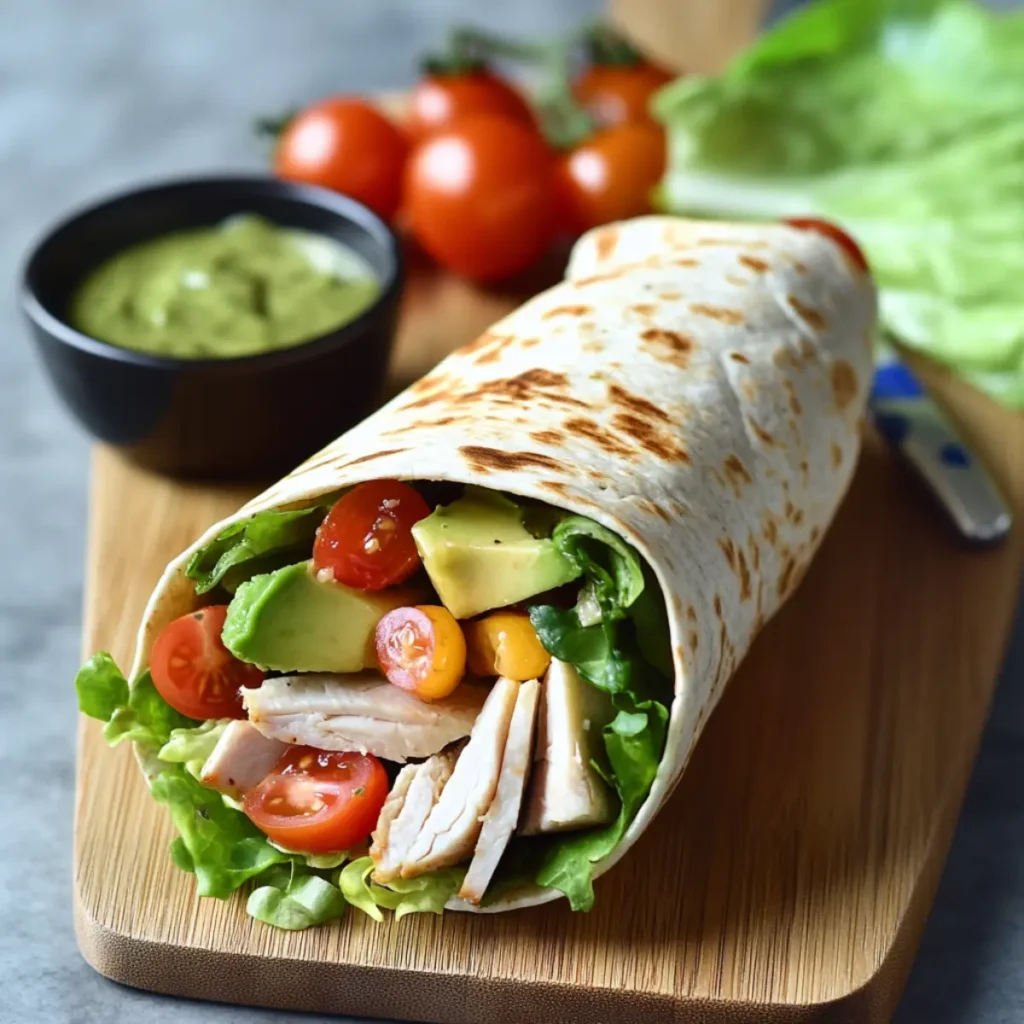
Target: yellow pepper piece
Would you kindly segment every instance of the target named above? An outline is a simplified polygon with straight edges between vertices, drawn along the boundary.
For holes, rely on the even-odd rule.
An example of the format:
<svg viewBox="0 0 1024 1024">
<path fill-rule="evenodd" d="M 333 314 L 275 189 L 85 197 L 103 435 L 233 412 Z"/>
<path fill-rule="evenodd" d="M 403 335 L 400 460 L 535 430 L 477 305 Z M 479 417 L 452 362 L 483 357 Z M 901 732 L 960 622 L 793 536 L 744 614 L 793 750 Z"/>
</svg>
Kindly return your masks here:
<svg viewBox="0 0 1024 1024">
<path fill-rule="evenodd" d="M 464 624 L 470 672 L 479 676 L 504 676 L 519 682 L 541 677 L 550 663 L 551 658 L 538 639 L 527 614 L 515 611 L 499 611 Z"/>
</svg>

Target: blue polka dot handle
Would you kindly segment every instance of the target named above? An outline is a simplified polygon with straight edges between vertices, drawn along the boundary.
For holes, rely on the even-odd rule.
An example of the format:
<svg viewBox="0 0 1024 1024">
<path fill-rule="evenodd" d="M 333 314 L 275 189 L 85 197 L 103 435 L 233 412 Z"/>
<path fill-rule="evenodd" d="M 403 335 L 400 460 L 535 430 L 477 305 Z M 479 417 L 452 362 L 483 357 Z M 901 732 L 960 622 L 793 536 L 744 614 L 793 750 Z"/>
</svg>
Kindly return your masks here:
<svg viewBox="0 0 1024 1024">
<path fill-rule="evenodd" d="M 946 510 L 962 535 L 971 541 L 989 543 L 1002 539 L 1009 531 L 1012 520 L 1010 510 L 982 464 L 965 446 L 951 421 L 928 395 L 910 369 L 887 351 L 876 369 L 870 403 L 876 425 L 882 435 L 911 464 Z"/>
</svg>

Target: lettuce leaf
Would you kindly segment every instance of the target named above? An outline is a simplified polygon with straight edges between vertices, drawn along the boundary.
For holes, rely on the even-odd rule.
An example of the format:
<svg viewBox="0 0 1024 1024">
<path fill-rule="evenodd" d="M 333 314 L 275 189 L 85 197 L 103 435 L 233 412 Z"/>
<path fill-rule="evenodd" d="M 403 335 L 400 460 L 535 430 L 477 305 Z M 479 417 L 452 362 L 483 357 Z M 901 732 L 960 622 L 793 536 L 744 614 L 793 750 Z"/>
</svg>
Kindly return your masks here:
<svg viewBox="0 0 1024 1024">
<path fill-rule="evenodd" d="M 864 247 L 881 290 L 882 325 L 894 338 L 943 362 L 1004 403 L 1024 409 L 1024 296 L 1018 284 L 1024 271 L 1024 249 L 1018 243 L 1024 229 L 1024 122 L 1024 11 L 1000 14 L 964 0 L 822 0 L 795 13 L 765 34 L 719 77 L 686 76 L 655 96 L 654 113 L 668 128 L 670 161 L 657 198 L 667 211 L 727 217 L 824 216 L 844 225 Z"/>
<path fill-rule="evenodd" d="M 357 907 L 377 922 L 382 922 L 384 918 L 380 908 L 392 909 L 396 922 L 411 913 L 430 913 L 441 914 L 447 902 L 459 889 L 465 875 L 465 867 L 440 870 L 412 879 L 394 879 L 385 887 L 369 882 L 369 876 L 374 866 L 371 858 L 367 856 L 349 863 L 339 872 L 338 883 L 342 894 L 348 903 Z"/>
<path fill-rule="evenodd" d="M 552 538 L 563 553 L 578 566 L 586 581 L 576 606 L 570 610 L 536 604 L 529 609 L 531 622 L 543 646 L 554 656 L 573 665 L 584 680 L 609 693 L 617 713 L 602 734 L 610 774 L 608 780 L 619 796 L 621 810 L 611 825 L 551 840 L 534 877 L 537 884 L 564 891 L 574 910 L 590 910 L 594 903 L 593 866 L 616 848 L 650 790 L 663 754 L 668 719 L 668 708 L 649 694 L 666 690 L 673 671 L 667 618 L 660 588 L 638 554 L 617 535 L 584 517 L 572 516 L 559 523 Z M 593 765 L 605 775 L 602 765 Z"/>
<path fill-rule="evenodd" d="M 105 722 L 103 736 L 112 747 L 126 739 L 159 748 L 168 741 L 173 730 L 194 728 L 200 723 L 181 714 L 169 706 L 157 692 L 148 672 L 144 673 L 131 688 L 109 653 L 99 652 L 90 658 L 76 675 L 75 684 L 81 713 Z"/>
<path fill-rule="evenodd" d="M 331 507 L 325 504 L 301 510 L 259 512 L 248 519 L 228 526 L 213 540 L 193 554 L 186 568 L 186 575 L 196 581 L 196 594 L 203 594 L 220 585 L 232 593 L 240 583 L 259 573 L 266 573 L 309 556 L 316 530 Z"/>
<path fill-rule="evenodd" d="M 231 719 L 207 720 L 193 728 L 177 728 L 172 730 L 168 739 L 157 753 L 159 759 L 170 764 L 182 764 L 189 773 L 198 780 L 203 767 Z"/>
<path fill-rule="evenodd" d="M 246 912 L 254 918 L 269 925 L 287 930 L 300 930 L 340 918 L 344 914 L 346 902 L 338 888 L 329 881 L 316 873 L 304 872 L 293 864 L 290 870 L 282 865 L 273 867 L 260 878 L 261 884 L 251 892 L 246 903 Z"/>
</svg>

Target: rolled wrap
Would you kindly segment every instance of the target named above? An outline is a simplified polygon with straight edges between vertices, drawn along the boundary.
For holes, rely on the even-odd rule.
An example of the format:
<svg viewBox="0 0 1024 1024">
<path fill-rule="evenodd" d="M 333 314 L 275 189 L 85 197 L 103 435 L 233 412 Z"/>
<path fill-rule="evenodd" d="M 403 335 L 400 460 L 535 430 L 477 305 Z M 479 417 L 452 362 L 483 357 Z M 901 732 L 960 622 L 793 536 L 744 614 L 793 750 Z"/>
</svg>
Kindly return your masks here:
<svg viewBox="0 0 1024 1024">
<path fill-rule="evenodd" d="M 184 569 L 191 553 L 233 522 L 261 510 L 299 507 L 366 479 L 391 478 L 476 484 L 545 502 L 594 519 L 626 539 L 647 559 L 665 595 L 676 678 L 665 753 L 649 795 L 614 853 L 595 866 L 595 877 L 611 868 L 645 830 L 677 784 L 711 711 L 756 634 L 798 585 L 852 477 L 869 379 L 876 303 L 871 279 L 834 242 L 817 233 L 779 225 L 736 225 L 650 217 L 596 229 L 578 241 L 564 281 L 529 301 L 379 410 L 207 533 L 169 565 L 150 599 L 138 639 L 132 679 L 145 668 L 153 639 L 168 622 L 199 605 Z M 454 909 L 488 913 L 547 902 L 562 893 L 528 886 L 483 909 L 453 899 Z M 140 750 L 140 765 L 152 767 L 152 751 Z"/>
</svg>

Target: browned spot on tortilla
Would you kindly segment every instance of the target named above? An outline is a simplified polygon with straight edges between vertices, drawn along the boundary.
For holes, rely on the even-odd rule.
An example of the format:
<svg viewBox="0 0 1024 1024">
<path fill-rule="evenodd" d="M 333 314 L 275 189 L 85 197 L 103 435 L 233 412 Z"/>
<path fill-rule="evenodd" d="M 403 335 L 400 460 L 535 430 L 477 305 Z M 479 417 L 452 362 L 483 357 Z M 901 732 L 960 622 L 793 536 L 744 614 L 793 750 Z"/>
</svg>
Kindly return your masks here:
<svg viewBox="0 0 1024 1024">
<path fill-rule="evenodd" d="M 739 497 L 741 483 L 749 484 L 753 482 L 749 472 L 740 458 L 734 453 L 725 458 L 724 468 L 726 475 L 733 485 Z"/>
<path fill-rule="evenodd" d="M 844 410 L 856 396 L 858 384 L 856 373 L 853 367 L 849 362 L 840 359 L 835 361 L 832 366 L 830 372 L 831 383 L 836 404 L 840 410 Z"/>
<path fill-rule="evenodd" d="M 417 420 L 409 423 L 403 426 L 381 432 L 386 435 L 395 435 L 416 430 L 423 430 L 436 427 L 449 425 L 457 421 L 458 417 L 451 415 L 440 417 L 434 420 Z"/>
<path fill-rule="evenodd" d="M 501 404 L 520 405 L 524 402 L 546 400 L 553 404 L 567 405 L 576 408 L 589 408 L 587 403 L 567 393 L 569 381 L 565 374 L 542 368 L 534 368 L 513 377 L 484 382 L 468 392 L 450 397 L 460 403 L 487 399 Z"/>
<path fill-rule="evenodd" d="M 654 315 L 657 311 L 658 307 L 652 304 L 646 303 L 640 303 L 629 307 L 630 311 L 634 312 L 642 316 L 649 316 Z"/>
<path fill-rule="evenodd" d="M 833 442 L 831 445 L 831 459 L 833 467 L 837 469 L 842 465 L 842 449 L 837 443 Z"/>
<path fill-rule="evenodd" d="M 793 266 L 796 271 L 801 274 L 806 274 L 808 271 L 808 267 L 803 262 L 798 260 L 793 260 Z"/>
<path fill-rule="evenodd" d="M 590 479 L 597 481 L 603 481 L 608 479 L 608 475 L 598 470 L 588 469 L 587 474 Z"/>
<path fill-rule="evenodd" d="M 671 523 L 672 519 L 668 511 L 652 500 L 648 499 L 641 499 L 638 503 L 639 507 L 650 514 L 658 516 L 667 523 Z"/>
<path fill-rule="evenodd" d="M 736 362 L 743 364 L 748 364 L 751 362 L 748 356 L 740 352 L 734 352 L 729 354 L 729 358 Z"/>
<path fill-rule="evenodd" d="M 612 418 L 612 424 L 615 429 L 629 436 L 639 443 L 644 450 L 666 461 L 675 462 L 689 462 L 690 458 L 684 447 L 675 438 L 654 426 L 649 421 L 629 412 L 618 412 Z"/>
<path fill-rule="evenodd" d="M 687 609 L 687 619 L 692 622 L 696 622 L 697 618 L 696 607 L 690 604 Z"/>
<path fill-rule="evenodd" d="M 406 403 L 400 407 L 402 411 L 423 408 L 433 404 L 445 396 L 443 391 L 425 393 L 421 398 L 414 401 Z"/>
<path fill-rule="evenodd" d="M 672 600 L 673 607 L 678 615 L 682 617 L 684 613 L 684 608 L 681 596 L 677 593 L 673 593 L 671 600 Z"/>
<path fill-rule="evenodd" d="M 688 257 L 681 257 L 673 260 L 672 264 L 676 266 L 687 267 L 696 267 L 700 266 L 700 261 L 696 259 Z"/>
<path fill-rule="evenodd" d="M 682 296 L 680 292 L 676 291 L 665 291 L 667 292 L 660 293 L 658 297 L 663 300 L 668 301 L 674 301 L 680 299 Z"/>
<path fill-rule="evenodd" d="M 730 538 L 727 537 L 723 538 L 719 538 L 717 542 L 725 557 L 731 569 L 735 571 L 736 565 L 736 554 L 734 545 Z"/>
<path fill-rule="evenodd" d="M 782 345 L 775 349 L 772 355 L 772 361 L 777 367 L 782 368 L 789 366 L 797 366 L 798 362 L 795 356 L 788 347 Z"/>
<path fill-rule="evenodd" d="M 502 336 L 491 330 L 487 330 L 482 333 L 472 341 L 463 346 L 462 350 L 463 354 L 469 354 L 480 350 L 501 339 Z"/>
<path fill-rule="evenodd" d="M 573 285 L 578 288 L 585 287 L 595 283 L 603 282 L 616 279 L 621 276 L 625 268 L 620 267 L 574 280 Z"/>
<path fill-rule="evenodd" d="M 757 400 L 758 394 L 757 387 L 753 380 L 743 380 L 740 386 L 740 389 L 743 395 L 750 404 L 755 404 Z"/>
<path fill-rule="evenodd" d="M 796 568 L 796 561 L 788 555 L 783 565 L 778 584 L 778 593 L 780 598 L 785 598 L 789 591 L 792 581 L 793 574 Z"/>
<path fill-rule="evenodd" d="M 681 503 L 677 501 L 672 501 L 671 506 L 673 513 L 680 518 L 688 514 L 688 509 Z"/>
<path fill-rule="evenodd" d="M 497 362 L 500 358 L 501 354 L 505 348 L 515 343 L 517 339 L 515 335 L 496 335 L 492 337 L 492 344 L 479 354 L 474 361 L 476 365 L 482 365 Z"/>
<path fill-rule="evenodd" d="M 741 244 L 750 249 L 765 249 L 769 247 L 767 242 L 760 240 L 752 240 L 739 242 L 735 239 L 727 238 L 718 238 L 705 236 L 697 239 L 695 244 L 699 246 L 728 246 Z"/>
<path fill-rule="evenodd" d="M 741 325 L 745 323 L 745 318 L 742 312 L 729 308 L 700 303 L 691 303 L 689 307 L 690 311 L 698 315 L 706 316 L 731 325 Z"/>
<path fill-rule="evenodd" d="M 713 605 L 716 616 L 721 621 L 723 613 L 720 595 L 716 593 L 714 597 Z"/>
<path fill-rule="evenodd" d="M 805 518 L 803 510 L 797 508 L 794 512 L 792 519 L 793 524 L 798 527 L 801 526 Z"/>
<path fill-rule="evenodd" d="M 685 369 L 689 362 L 689 357 L 696 346 L 694 340 L 682 333 L 658 328 L 649 328 L 641 333 L 641 340 L 648 343 L 647 348 L 656 359 L 673 365 L 681 369 Z"/>
<path fill-rule="evenodd" d="M 811 327 L 817 331 L 825 331 L 828 327 L 828 321 L 819 311 L 804 303 L 795 295 L 789 294 L 787 298 L 791 306 L 802 319 Z"/>
<path fill-rule="evenodd" d="M 617 227 L 612 226 L 606 226 L 597 231 L 593 237 L 597 260 L 603 262 L 610 259 L 617 245 L 619 235 Z"/>
<path fill-rule="evenodd" d="M 810 339 L 803 335 L 799 340 L 797 345 L 800 358 L 807 362 L 811 362 L 817 358 L 817 352 L 814 345 Z"/>
<path fill-rule="evenodd" d="M 584 316 L 592 312 L 592 307 L 581 304 L 557 306 L 546 311 L 542 316 L 543 319 L 550 319 L 561 316 L 579 317 Z"/>
<path fill-rule="evenodd" d="M 799 467 L 805 487 L 808 485 L 809 479 L 809 464 L 806 460 L 802 460 L 799 465 Z"/>
<path fill-rule="evenodd" d="M 459 451 L 475 470 L 482 473 L 494 470 L 507 471 L 515 471 L 527 468 L 537 468 L 560 472 L 568 472 L 569 467 L 555 459 L 543 454 L 523 451 L 515 452 L 506 452 L 482 446 L 460 446 Z"/>
<path fill-rule="evenodd" d="M 339 468 L 346 468 L 373 460 L 405 452 L 409 450 L 408 448 L 399 448 L 374 452 L 351 460 L 342 464 Z"/>
<path fill-rule="evenodd" d="M 443 389 L 443 387 L 448 375 L 442 374 L 436 376 L 432 374 L 424 377 L 414 383 L 409 387 L 409 391 L 416 394 Z"/>
<path fill-rule="evenodd" d="M 628 444 L 593 420 L 586 417 L 576 416 L 563 421 L 562 426 L 568 432 L 585 438 L 611 454 L 630 458 L 635 456 L 635 452 Z"/>
<path fill-rule="evenodd" d="M 634 394 L 614 383 L 609 386 L 609 394 L 612 402 L 640 415 L 649 417 L 667 424 L 672 423 L 672 416 L 663 409 L 641 396 Z"/>
<path fill-rule="evenodd" d="M 725 277 L 726 282 L 738 287 L 742 287 L 748 284 L 747 279 L 735 274 L 727 273 Z"/>
<path fill-rule="evenodd" d="M 520 347 L 524 349 L 529 349 L 541 343 L 541 339 L 536 337 L 531 337 L 522 341 Z"/>
<path fill-rule="evenodd" d="M 751 256 L 747 254 L 741 254 L 738 258 L 739 262 L 744 266 L 758 273 L 763 273 L 770 269 L 770 264 L 758 257 Z"/>
<path fill-rule="evenodd" d="M 583 342 L 581 347 L 582 351 L 590 353 L 597 353 L 603 351 L 605 347 L 604 343 L 597 339 Z"/>
<path fill-rule="evenodd" d="M 775 520 L 769 513 L 765 519 L 763 530 L 763 536 L 770 546 L 775 546 L 778 538 L 777 525 Z"/>
<path fill-rule="evenodd" d="M 810 532 L 810 540 L 812 544 L 816 542 L 820 536 L 820 529 L 817 527 L 813 527 Z"/>
<path fill-rule="evenodd" d="M 699 643 L 699 636 L 696 630 L 691 630 L 688 635 L 688 640 L 691 650 L 696 651 Z"/>
<path fill-rule="evenodd" d="M 540 443 L 550 445 L 561 445 L 564 441 L 564 435 L 557 431 L 553 430 L 541 430 L 530 433 L 530 437 Z"/>
<path fill-rule="evenodd" d="M 752 557 L 752 565 L 754 572 L 759 572 L 760 564 L 760 548 L 752 534 L 751 534 L 749 538 Z"/>
<path fill-rule="evenodd" d="M 790 378 L 785 378 L 783 383 L 788 396 L 789 406 L 794 415 L 799 416 L 803 412 L 802 405 L 796 392 L 796 388 L 794 383 Z"/>
<path fill-rule="evenodd" d="M 598 503 L 583 495 L 576 493 L 571 493 L 569 487 L 564 483 L 557 481 L 542 481 L 540 484 L 541 487 L 552 492 L 567 501 L 571 498 L 573 502 L 594 507 L 598 507 Z"/>
<path fill-rule="evenodd" d="M 795 508 L 791 501 L 787 499 L 784 505 L 784 514 L 786 519 L 788 520 L 792 518 Z"/>
<path fill-rule="evenodd" d="M 747 420 L 756 436 L 767 446 L 773 447 L 778 445 L 777 440 L 767 431 L 759 425 L 755 419 L 748 417 Z"/>
<path fill-rule="evenodd" d="M 675 572 L 675 564 L 673 560 L 669 554 L 665 553 L 662 555 L 662 559 L 666 567 L 671 571 Z"/>
<path fill-rule="evenodd" d="M 749 567 L 747 563 L 745 553 L 742 547 L 737 548 L 738 571 L 740 582 L 740 599 L 743 603 L 751 598 L 751 576 Z"/>
</svg>

